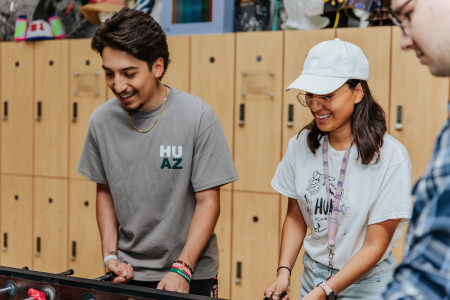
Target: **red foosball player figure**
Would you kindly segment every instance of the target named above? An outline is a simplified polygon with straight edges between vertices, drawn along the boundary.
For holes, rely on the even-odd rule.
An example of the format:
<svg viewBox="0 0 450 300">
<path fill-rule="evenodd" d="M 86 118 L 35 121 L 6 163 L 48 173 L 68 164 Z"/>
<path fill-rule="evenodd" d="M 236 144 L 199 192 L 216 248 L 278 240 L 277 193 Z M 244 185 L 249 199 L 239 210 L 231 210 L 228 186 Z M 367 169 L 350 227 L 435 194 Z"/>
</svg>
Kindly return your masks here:
<svg viewBox="0 0 450 300">
<path fill-rule="evenodd" d="M 28 291 L 28 295 L 34 300 L 46 300 L 46 293 L 42 292 L 32 288 L 31 287 Z"/>
</svg>

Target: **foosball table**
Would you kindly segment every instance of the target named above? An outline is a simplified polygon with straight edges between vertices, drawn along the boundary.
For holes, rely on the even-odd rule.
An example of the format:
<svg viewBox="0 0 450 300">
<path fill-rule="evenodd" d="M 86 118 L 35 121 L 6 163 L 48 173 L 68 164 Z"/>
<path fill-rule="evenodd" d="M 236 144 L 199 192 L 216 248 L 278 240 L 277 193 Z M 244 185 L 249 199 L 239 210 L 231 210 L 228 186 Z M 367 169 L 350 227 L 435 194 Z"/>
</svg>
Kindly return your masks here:
<svg viewBox="0 0 450 300">
<path fill-rule="evenodd" d="M 70 270 L 58 274 L 54 274 L 28 270 L 0 266 L 0 299 L 41 300 L 46 300 L 65 299 L 70 300 L 74 299 L 83 300 L 112 300 L 171 299 L 194 299 L 201 300 L 214 299 L 209 297 L 160 290 L 149 288 L 108 282 L 114 277 L 110 273 L 94 279 L 88 279 L 71 276 L 74 272 Z"/>
</svg>

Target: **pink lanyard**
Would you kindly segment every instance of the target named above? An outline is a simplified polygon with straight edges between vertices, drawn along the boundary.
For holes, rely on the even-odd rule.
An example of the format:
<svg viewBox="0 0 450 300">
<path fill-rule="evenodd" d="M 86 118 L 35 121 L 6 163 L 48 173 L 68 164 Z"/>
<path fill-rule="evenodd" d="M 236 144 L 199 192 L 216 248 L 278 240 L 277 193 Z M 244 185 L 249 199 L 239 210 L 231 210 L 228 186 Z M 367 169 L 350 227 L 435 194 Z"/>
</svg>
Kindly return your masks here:
<svg viewBox="0 0 450 300">
<path fill-rule="evenodd" d="M 342 192 L 343 185 L 352 143 L 353 143 L 353 140 L 347 148 L 344 155 L 341 167 L 338 184 L 335 195 L 335 201 L 331 201 L 332 209 L 329 214 L 328 223 L 328 238 L 329 260 L 329 268 L 330 272 L 333 268 L 332 261 L 334 255 L 335 245 L 335 241 L 337 225 L 339 204 Z M 325 181 L 327 196 L 327 200 L 330 204 L 330 186 L 329 177 L 328 154 L 328 138 L 325 134 L 323 145 L 323 165 Z"/>
</svg>

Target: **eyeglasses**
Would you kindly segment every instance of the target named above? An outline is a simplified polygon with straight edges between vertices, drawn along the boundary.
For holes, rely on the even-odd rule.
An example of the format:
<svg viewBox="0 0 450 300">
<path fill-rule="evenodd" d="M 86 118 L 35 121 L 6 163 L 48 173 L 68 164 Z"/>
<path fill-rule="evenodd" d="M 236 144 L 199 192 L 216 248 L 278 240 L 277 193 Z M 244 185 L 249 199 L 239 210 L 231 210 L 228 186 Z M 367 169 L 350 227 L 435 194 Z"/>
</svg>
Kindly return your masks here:
<svg viewBox="0 0 450 300">
<path fill-rule="evenodd" d="M 349 89 L 349 87 L 347 84 L 347 88 L 331 96 L 315 95 L 311 93 L 302 92 L 302 91 L 297 94 L 297 98 L 299 103 L 303 106 L 308 107 L 311 105 L 313 100 L 315 100 L 317 104 L 320 104 L 325 106 L 328 105 L 338 96 Z"/>
<path fill-rule="evenodd" d="M 398 8 L 396 10 L 392 11 L 391 7 L 388 7 L 388 16 L 393 23 L 395 25 L 401 28 L 401 29 L 404 33 L 404 27 L 402 23 L 403 22 L 399 20 L 398 16 L 401 15 L 401 14 L 403 10 L 412 0 L 408 0 Z"/>
</svg>

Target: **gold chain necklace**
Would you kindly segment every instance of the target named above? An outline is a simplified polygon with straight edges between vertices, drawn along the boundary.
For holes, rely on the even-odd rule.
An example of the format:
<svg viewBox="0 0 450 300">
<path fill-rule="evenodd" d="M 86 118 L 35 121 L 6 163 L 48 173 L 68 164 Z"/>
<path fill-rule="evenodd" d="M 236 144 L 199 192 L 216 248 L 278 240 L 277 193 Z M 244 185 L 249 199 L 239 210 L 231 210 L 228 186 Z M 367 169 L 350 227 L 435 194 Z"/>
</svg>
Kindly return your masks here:
<svg viewBox="0 0 450 300">
<path fill-rule="evenodd" d="M 165 96 L 164 98 L 162 107 L 160 112 L 157 118 L 153 124 L 150 128 L 146 130 L 142 130 L 138 129 L 132 121 L 130 115 L 128 111 L 127 112 L 129 121 L 133 128 L 137 131 L 141 133 L 145 133 L 149 131 L 155 126 L 159 119 L 162 114 L 165 104 L 167 96 L 167 89 L 168 88 L 164 87 L 165 91 Z"/>
</svg>

